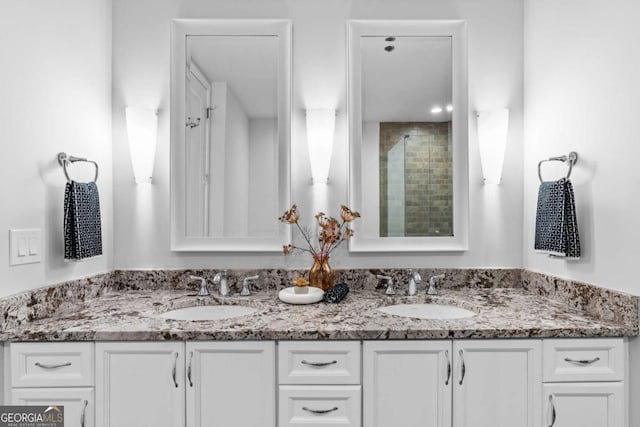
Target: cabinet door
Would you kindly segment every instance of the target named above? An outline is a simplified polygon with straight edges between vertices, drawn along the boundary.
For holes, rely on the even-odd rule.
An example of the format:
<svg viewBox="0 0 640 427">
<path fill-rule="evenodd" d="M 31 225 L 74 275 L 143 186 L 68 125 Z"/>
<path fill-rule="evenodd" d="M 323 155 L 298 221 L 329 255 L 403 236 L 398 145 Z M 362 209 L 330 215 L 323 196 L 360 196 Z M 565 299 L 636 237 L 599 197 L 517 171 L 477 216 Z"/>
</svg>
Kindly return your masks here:
<svg viewBox="0 0 640 427">
<path fill-rule="evenodd" d="M 178 427 L 184 425 L 184 344 L 180 342 L 106 342 L 96 344 L 96 426 L 101 427 Z"/>
<path fill-rule="evenodd" d="M 186 346 L 187 368 L 187 426 L 192 427 L 275 427 L 276 386 L 275 379 L 275 343 L 270 341 L 261 342 L 188 342 Z"/>
<path fill-rule="evenodd" d="M 625 423 L 624 389 L 622 381 L 615 383 L 567 383 L 547 384 L 543 385 L 543 415 L 543 426 L 564 427 L 624 427 Z"/>
<path fill-rule="evenodd" d="M 416 427 L 430 426 L 435 427 L 451 425 L 451 396 L 452 376 L 451 341 L 366 341 L 363 348 L 363 425 L 370 427 L 387 427 L 391 426 Z"/>
<path fill-rule="evenodd" d="M 59 405 L 64 407 L 64 416 L 65 420 L 64 425 L 67 427 L 93 427 L 94 407 L 94 392 L 93 388 L 17 388 L 11 390 L 11 402 L 15 405 Z"/>
<path fill-rule="evenodd" d="M 541 387 L 541 340 L 454 340 L 454 358 L 453 427 L 537 427 L 539 423 Z"/>
</svg>

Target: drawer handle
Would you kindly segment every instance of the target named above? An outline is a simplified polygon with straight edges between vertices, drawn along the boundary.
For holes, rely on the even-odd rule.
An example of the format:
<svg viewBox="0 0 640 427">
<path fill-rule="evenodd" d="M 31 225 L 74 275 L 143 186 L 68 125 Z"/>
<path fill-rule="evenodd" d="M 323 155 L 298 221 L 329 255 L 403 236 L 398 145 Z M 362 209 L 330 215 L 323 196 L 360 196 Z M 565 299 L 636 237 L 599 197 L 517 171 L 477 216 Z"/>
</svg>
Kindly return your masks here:
<svg viewBox="0 0 640 427">
<path fill-rule="evenodd" d="M 62 364 L 52 365 L 46 364 L 42 364 L 36 361 L 35 366 L 45 369 L 55 369 L 72 365 L 72 362 L 67 362 Z"/>
<path fill-rule="evenodd" d="M 324 410 L 316 410 L 305 407 L 302 407 L 303 410 L 314 414 L 325 414 L 333 412 L 339 409 L 338 407 L 334 407 L 330 409 Z"/>
<path fill-rule="evenodd" d="M 588 365 L 596 362 L 600 360 L 600 358 L 598 357 L 596 357 L 590 360 L 579 360 L 568 358 L 564 358 L 564 361 L 567 362 L 582 365 Z"/>
<path fill-rule="evenodd" d="M 305 360 L 302 360 L 301 363 L 307 365 L 317 367 L 323 367 L 335 364 L 337 364 L 337 360 L 334 360 L 330 362 L 309 362 Z"/>
</svg>

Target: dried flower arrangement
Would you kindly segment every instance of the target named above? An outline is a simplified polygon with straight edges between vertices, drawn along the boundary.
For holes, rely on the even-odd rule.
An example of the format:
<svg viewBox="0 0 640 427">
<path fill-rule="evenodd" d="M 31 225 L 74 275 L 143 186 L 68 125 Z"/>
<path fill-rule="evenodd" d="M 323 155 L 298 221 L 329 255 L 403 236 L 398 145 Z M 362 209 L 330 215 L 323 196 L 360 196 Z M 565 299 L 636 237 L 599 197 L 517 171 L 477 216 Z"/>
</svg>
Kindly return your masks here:
<svg viewBox="0 0 640 427">
<path fill-rule="evenodd" d="M 279 218 L 280 222 L 296 225 L 307 244 L 307 248 L 296 246 L 291 244 L 283 246 L 283 252 L 286 256 L 297 250 L 310 253 L 313 257 L 314 264 L 309 272 L 309 279 L 311 286 L 315 286 L 325 290 L 333 285 L 333 272 L 328 264 L 331 253 L 344 242 L 354 235 L 354 231 L 350 226 L 351 222 L 360 217 L 359 212 L 354 211 L 342 204 L 340 216 L 343 222 L 340 222 L 335 218 L 320 212 L 315 215 L 316 221 L 320 229 L 317 247 L 312 242 L 314 235 L 309 229 L 301 226 L 299 222 L 299 215 L 295 204 Z"/>
</svg>

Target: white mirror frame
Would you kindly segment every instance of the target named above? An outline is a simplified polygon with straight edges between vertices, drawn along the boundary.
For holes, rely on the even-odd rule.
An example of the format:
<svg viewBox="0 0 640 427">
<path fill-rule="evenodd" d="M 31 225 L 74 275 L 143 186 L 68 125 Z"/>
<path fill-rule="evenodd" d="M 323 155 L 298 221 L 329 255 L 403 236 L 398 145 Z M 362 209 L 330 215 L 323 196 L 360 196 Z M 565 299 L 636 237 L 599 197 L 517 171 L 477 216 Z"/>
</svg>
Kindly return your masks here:
<svg viewBox="0 0 640 427">
<path fill-rule="evenodd" d="M 350 172 L 349 177 L 349 202 L 352 209 L 359 210 L 363 207 L 362 180 L 362 121 L 361 64 L 360 37 L 368 36 L 443 36 L 452 38 L 452 96 L 453 106 L 452 119 L 453 197 L 453 236 L 421 237 L 363 237 L 358 235 L 357 224 L 355 234 L 350 240 L 349 252 L 440 252 L 463 251 L 468 249 L 469 208 L 468 151 L 468 115 L 466 22 L 457 20 L 353 20 L 348 22 L 348 95 Z"/>
<path fill-rule="evenodd" d="M 284 224 L 279 224 L 278 235 L 274 237 L 186 237 L 186 220 L 185 215 L 186 197 L 184 189 L 186 184 L 184 171 L 185 159 L 185 130 L 184 122 L 185 112 L 186 40 L 186 36 L 278 36 L 278 139 L 279 172 L 278 176 L 279 194 L 278 206 L 282 212 L 290 208 L 291 196 L 290 167 L 291 91 L 291 24 L 290 20 L 207 20 L 176 19 L 172 21 L 171 66 L 171 145 L 170 153 L 171 195 L 171 250 L 176 251 L 209 252 L 281 252 L 283 246 L 291 242 L 291 228 Z"/>
</svg>

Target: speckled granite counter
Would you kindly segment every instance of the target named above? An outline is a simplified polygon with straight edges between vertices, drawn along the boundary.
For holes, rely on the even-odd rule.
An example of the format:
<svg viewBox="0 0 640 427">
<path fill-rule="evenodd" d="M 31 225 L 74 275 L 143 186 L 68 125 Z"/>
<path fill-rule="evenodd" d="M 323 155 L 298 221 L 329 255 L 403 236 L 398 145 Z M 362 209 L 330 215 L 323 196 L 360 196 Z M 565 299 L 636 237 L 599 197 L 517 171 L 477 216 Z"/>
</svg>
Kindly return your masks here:
<svg viewBox="0 0 640 427">
<path fill-rule="evenodd" d="M 6 298 L 0 301 L 0 309 L 4 311 L 3 327 L 0 338 L 5 341 L 155 340 L 346 339 L 420 339 L 475 338 L 572 337 L 600 337 L 633 336 L 638 334 L 638 298 L 596 287 L 580 288 L 581 284 L 573 284 L 572 291 L 565 288 L 572 285 L 531 272 L 515 271 L 515 285 L 510 287 L 495 287 L 477 282 L 475 286 L 450 285 L 442 288 L 439 296 L 427 297 L 423 292 L 416 297 L 384 296 L 382 290 L 355 283 L 349 296 L 339 304 L 290 305 L 280 302 L 276 296 L 283 283 L 264 287 L 250 297 L 196 297 L 193 290 L 167 285 L 158 285 L 157 277 L 147 286 L 121 287 L 111 274 Z M 379 312 L 377 307 L 412 301 L 455 305 L 477 312 L 475 317 L 453 320 L 420 320 L 393 316 Z M 158 315 L 166 311 L 200 304 L 241 304 L 256 308 L 257 312 L 246 316 L 216 321 L 186 321 L 166 320 Z M 193 272 L 171 273 L 182 276 Z"/>
</svg>

